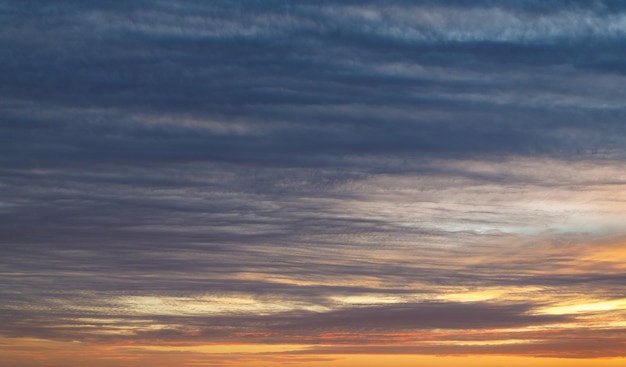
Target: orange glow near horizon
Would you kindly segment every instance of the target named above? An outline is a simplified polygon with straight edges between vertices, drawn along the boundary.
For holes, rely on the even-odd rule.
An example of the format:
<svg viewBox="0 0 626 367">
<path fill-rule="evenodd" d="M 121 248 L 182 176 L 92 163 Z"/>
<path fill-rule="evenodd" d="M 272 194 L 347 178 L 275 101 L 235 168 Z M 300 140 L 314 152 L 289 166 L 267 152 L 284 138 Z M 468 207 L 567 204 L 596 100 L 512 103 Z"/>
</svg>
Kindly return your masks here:
<svg viewBox="0 0 626 367">
<path fill-rule="evenodd" d="M 588 359 L 511 356 L 459 355 L 437 356 L 402 354 L 319 354 L 293 353 L 303 346 L 218 345 L 204 346 L 134 346 L 120 347 L 72 342 L 54 342 L 36 339 L 10 339 L 2 338 L 0 342 L 0 355 L 4 365 L 14 367 L 48 367 L 64 365 L 80 361 L 81 365 L 100 367 L 129 366 L 144 367 L 171 367 L 227 365 L 253 367 L 271 367 L 291 364 L 303 367 L 349 367 L 353 366 L 370 367 L 386 366 L 409 367 L 418 366 L 438 367 L 451 366 L 484 367 L 516 366 L 559 367 L 620 367 L 626 365 L 626 358 L 598 358 Z"/>
</svg>

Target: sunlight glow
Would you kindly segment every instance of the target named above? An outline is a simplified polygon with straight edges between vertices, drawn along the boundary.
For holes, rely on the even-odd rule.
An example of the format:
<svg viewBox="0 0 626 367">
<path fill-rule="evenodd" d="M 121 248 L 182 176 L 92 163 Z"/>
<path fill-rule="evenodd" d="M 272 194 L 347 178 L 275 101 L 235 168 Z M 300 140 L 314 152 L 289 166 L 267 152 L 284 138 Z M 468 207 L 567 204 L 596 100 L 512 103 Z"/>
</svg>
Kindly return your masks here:
<svg viewBox="0 0 626 367">
<path fill-rule="evenodd" d="M 588 303 L 574 304 L 550 307 L 539 310 L 540 313 L 557 315 L 596 312 L 619 310 L 626 309 L 626 299 L 618 299 L 620 300 L 605 301 Z"/>
</svg>

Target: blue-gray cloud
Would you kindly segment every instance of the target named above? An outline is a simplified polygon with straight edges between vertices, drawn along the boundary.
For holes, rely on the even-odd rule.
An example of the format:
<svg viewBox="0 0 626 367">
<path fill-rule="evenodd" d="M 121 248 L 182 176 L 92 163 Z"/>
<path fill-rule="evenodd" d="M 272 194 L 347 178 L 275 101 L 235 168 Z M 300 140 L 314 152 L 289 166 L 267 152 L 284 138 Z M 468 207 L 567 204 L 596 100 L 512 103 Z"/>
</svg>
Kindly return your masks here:
<svg viewBox="0 0 626 367">
<path fill-rule="evenodd" d="M 371 153 L 446 155 L 525 154 L 571 154 L 581 151 L 617 149 L 623 145 L 621 74 L 622 9 L 610 2 L 517 5 L 485 2 L 470 7 L 453 2 L 437 5 L 433 3 L 357 4 L 312 3 L 286 4 L 166 2 L 119 5 L 64 2 L 53 4 L 8 4 L 1 40 L 4 44 L 2 91 L 6 131 L 4 149 L 13 159 L 62 162 L 82 157 L 89 161 L 154 160 L 214 160 L 292 163 L 302 164 L 322 154 L 345 155 Z M 217 131 L 210 126 L 217 121 L 225 125 L 241 123 L 243 131 Z M 158 127 L 150 123 L 165 113 L 167 122 Z M 183 114 L 199 123 L 179 126 Z"/>
</svg>

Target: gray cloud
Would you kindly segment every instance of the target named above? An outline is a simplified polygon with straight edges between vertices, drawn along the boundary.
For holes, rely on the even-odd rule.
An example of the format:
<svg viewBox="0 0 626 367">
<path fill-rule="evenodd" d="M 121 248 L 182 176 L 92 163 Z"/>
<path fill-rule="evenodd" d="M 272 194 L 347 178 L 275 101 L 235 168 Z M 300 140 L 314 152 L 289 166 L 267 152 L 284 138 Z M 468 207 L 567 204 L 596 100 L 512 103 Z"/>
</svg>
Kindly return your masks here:
<svg viewBox="0 0 626 367">
<path fill-rule="evenodd" d="M 519 327 L 569 321 L 571 317 L 548 315 L 531 315 L 529 305 L 518 304 L 431 302 L 412 304 L 394 304 L 342 309 L 326 312 L 298 311 L 259 316 L 242 314 L 213 316 L 194 315 L 190 316 L 176 315 L 136 315 L 111 301 L 104 305 L 97 302 L 74 304 L 58 301 L 60 307 L 52 314 L 47 313 L 21 318 L 25 311 L 12 311 L 6 320 L 5 333 L 17 336 L 38 336 L 69 340 L 80 338 L 85 331 L 88 337 L 94 339 L 166 340 L 171 342 L 189 338 L 184 335 L 194 329 L 194 337 L 189 341 L 235 341 L 243 335 L 246 342 L 285 343 L 320 343 L 326 333 L 346 333 L 344 343 L 360 337 L 362 344 L 375 343 L 377 338 L 386 338 L 385 333 L 427 331 L 433 329 L 465 330 L 469 329 Z M 122 328 L 134 331 L 129 335 L 108 333 L 97 334 L 88 331 L 97 326 L 108 329 Z M 108 314 L 98 313 L 99 307 L 108 308 Z M 149 327 L 164 325 L 163 329 L 155 331 Z M 39 310 L 45 312 L 47 305 L 39 305 Z"/>
<path fill-rule="evenodd" d="M 6 150 L 14 158 L 58 163 L 78 158 L 116 162 L 126 160 L 153 161 L 224 160 L 238 162 L 301 164 L 323 154 L 353 155 L 369 153 L 445 155 L 526 154 L 571 154 L 581 151 L 617 149 L 623 145 L 621 82 L 619 66 L 619 16 L 612 3 L 574 4 L 567 8 L 534 4 L 527 8 L 562 10 L 528 18 L 545 26 L 528 24 L 520 8 L 484 3 L 473 9 L 454 2 L 438 7 L 428 3 L 383 6 L 373 3 L 365 7 L 303 4 L 297 6 L 212 3 L 164 3 L 147 6 L 139 1 L 121 7 L 94 2 L 83 5 L 67 2 L 53 6 L 29 5 L 33 16 L 26 24 L 20 16 L 27 10 L 18 5 L 8 13 L 3 42 L 7 43 L 1 92 L 8 102 Z M 166 126 L 148 126 L 128 117 L 145 112 L 155 114 L 183 112 L 200 121 L 220 121 L 227 125 L 241 120 L 259 132 L 234 134 L 178 125 L 176 114 Z M 387 113 L 360 113 L 372 107 L 387 108 Z M 526 37 L 538 37 L 540 44 L 528 41 Z M 509 23 L 519 21 L 519 30 Z M 557 42 L 544 44 L 552 36 Z M 421 34 L 413 41 L 412 31 Z"/>
</svg>

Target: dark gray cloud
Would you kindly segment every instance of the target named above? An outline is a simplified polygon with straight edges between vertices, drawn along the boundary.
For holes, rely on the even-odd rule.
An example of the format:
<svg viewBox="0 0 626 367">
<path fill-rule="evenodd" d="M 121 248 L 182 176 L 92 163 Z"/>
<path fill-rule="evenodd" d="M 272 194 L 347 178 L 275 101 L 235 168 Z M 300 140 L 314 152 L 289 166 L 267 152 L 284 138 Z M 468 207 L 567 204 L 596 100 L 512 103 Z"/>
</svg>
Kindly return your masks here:
<svg viewBox="0 0 626 367">
<path fill-rule="evenodd" d="M 407 303 L 347 308 L 325 312 L 298 311 L 264 315 L 249 315 L 243 314 L 208 316 L 202 315 L 175 315 L 155 314 L 139 316 L 130 314 L 122 305 L 110 300 L 108 305 L 87 301 L 73 307 L 59 301 L 59 306 L 52 315 L 48 314 L 32 315 L 27 311 L 28 318 L 22 318 L 26 310 L 14 311 L 5 319 L 5 333 L 20 337 L 43 336 L 55 339 L 71 340 L 81 337 L 85 330 L 98 326 L 108 329 L 123 328 L 134 331 L 126 335 L 87 333 L 93 339 L 167 340 L 171 342 L 183 339 L 188 330 L 194 330 L 193 342 L 204 341 L 237 341 L 243 334 L 245 342 L 316 344 L 322 342 L 325 334 L 332 333 L 345 334 L 344 343 L 360 337 L 360 343 L 371 344 L 376 342 L 376 338 L 386 339 L 395 332 L 422 332 L 434 329 L 455 330 L 507 328 L 544 325 L 550 323 L 571 321 L 572 317 L 557 315 L 532 315 L 530 305 L 518 304 L 438 302 Z M 98 311 L 99 307 L 108 308 L 107 316 Z M 150 330 L 153 325 L 166 326 L 159 330 Z M 191 300 L 178 299 L 173 302 L 190 302 Z M 44 310 L 48 305 L 32 306 Z"/>
<path fill-rule="evenodd" d="M 470 7 L 456 3 L 313 3 L 285 4 L 168 2 L 116 4 L 58 2 L 54 4 L 8 4 L 2 36 L 4 50 L 2 84 L 6 156 L 40 166 L 82 159 L 88 161 L 221 161 L 258 163 L 303 164 L 325 154 L 346 155 L 374 153 L 446 156 L 500 154 L 574 154 L 581 151 L 614 150 L 623 146 L 621 72 L 621 9 L 612 3 L 530 4 L 478 3 Z M 215 131 L 215 121 L 224 125 L 243 124 L 243 131 Z M 184 119 L 197 121 L 192 126 L 179 124 Z M 168 121 L 160 126 L 153 126 L 156 118 Z M 525 11 L 534 9 L 541 14 L 526 15 Z"/>
</svg>

